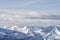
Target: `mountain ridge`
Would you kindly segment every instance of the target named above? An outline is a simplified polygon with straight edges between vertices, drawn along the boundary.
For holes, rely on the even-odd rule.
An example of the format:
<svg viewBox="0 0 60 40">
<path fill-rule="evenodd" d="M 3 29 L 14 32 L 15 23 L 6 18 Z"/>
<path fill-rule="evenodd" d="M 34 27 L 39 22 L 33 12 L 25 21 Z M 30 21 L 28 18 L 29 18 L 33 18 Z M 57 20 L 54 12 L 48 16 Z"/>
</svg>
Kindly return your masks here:
<svg viewBox="0 0 60 40">
<path fill-rule="evenodd" d="M 52 40 L 59 39 L 60 37 L 60 30 L 57 28 L 60 28 L 60 27 L 55 25 L 56 26 L 49 26 L 45 27 L 41 26 L 37 27 L 39 26 L 29 26 L 19 27 L 15 25 L 14 26 L 8 27 L 0 28 L 0 36 L 4 37 L 4 35 L 7 36 L 9 35 L 9 37 L 14 38 L 16 37 L 17 38 L 29 40 Z"/>
</svg>

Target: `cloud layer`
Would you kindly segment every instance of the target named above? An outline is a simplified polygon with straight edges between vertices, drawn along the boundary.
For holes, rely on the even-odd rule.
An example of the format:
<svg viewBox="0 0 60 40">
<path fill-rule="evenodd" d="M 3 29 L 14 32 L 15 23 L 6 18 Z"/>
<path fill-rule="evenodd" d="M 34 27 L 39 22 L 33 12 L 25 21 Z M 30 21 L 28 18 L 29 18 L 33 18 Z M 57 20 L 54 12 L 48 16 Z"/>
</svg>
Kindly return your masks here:
<svg viewBox="0 0 60 40">
<path fill-rule="evenodd" d="M 50 25 L 48 24 L 52 25 L 55 24 L 53 25 L 58 24 L 60 24 L 59 20 L 60 22 L 60 15 L 58 13 L 57 16 L 55 12 L 55 14 L 50 14 L 46 12 L 41 12 L 35 11 L 31 11 L 19 10 L 11 10 L 5 9 L 1 9 L 0 12 L 0 25 L 5 24 L 3 25 L 10 24 L 8 25 L 13 24 L 31 24 L 44 25 Z"/>
</svg>

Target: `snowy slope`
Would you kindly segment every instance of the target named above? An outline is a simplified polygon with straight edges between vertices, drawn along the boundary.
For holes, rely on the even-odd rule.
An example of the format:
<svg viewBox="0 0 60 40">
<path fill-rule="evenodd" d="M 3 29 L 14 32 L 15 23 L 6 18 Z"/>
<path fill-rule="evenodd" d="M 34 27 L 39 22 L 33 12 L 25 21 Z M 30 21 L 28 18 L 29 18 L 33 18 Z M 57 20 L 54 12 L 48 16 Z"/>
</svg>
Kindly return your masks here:
<svg viewBox="0 0 60 40">
<path fill-rule="evenodd" d="M 60 40 L 60 28 L 59 30 L 60 27 L 58 26 L 49 26 L 45 28 L 46 27 L 38 26 L 40 27 L 36 26 L 29 26 L 19 27 L 15 25 L 15 26 L 8 27 L 0 28 L 0 38 L 14 38 L 27 40 Z"/>
</svg>

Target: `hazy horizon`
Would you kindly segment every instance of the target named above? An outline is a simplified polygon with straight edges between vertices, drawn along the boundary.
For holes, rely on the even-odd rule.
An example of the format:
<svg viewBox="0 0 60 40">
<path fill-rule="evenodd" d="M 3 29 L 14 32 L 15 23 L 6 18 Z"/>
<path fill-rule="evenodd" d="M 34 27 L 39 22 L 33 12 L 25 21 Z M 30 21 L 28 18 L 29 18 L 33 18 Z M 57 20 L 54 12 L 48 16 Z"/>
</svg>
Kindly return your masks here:
<svg viewBox="0 0 60 40">
<path fill-rule="evenodd" d="M 20 23 L 24 24 L 23 23 L 29 24 L 27 23 L 32 24 L 46 25 L 60 25 L 60 0 L 0 0 L 0 22 L 1 20 L 0 25 L 2 24 L 6 25 L 4 24 L 12 24 L 10 23 L 15 24 L 22 24 Z"/>
</svg>

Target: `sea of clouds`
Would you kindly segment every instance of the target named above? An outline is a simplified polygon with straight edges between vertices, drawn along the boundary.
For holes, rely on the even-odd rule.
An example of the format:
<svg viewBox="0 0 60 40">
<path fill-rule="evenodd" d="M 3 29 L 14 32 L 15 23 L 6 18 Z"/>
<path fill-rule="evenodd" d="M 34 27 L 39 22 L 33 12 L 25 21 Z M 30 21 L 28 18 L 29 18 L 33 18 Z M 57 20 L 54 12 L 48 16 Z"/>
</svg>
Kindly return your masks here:
<svg viewBox="0 0 60 40">
<path fill-rule="evenodd" d="M 49 12 L 51 13 L 48 12 L 44 12 L 36 11 L 31 11 L 23 10 L 19 10 L 7 9 L 0 9 L 0 25 L 10 25 L 15 24 L 13 25 L 20 24 L 29 24 L 42 25 L 59 25 L 60 23 L 60 14 L 54 13 Z"/>
</svg>

